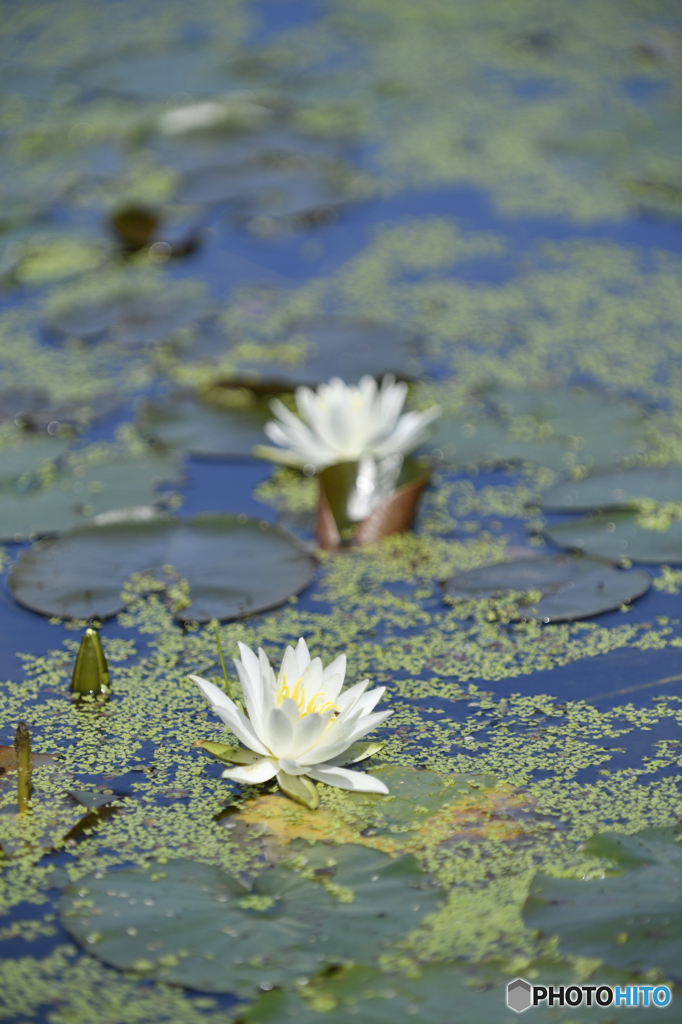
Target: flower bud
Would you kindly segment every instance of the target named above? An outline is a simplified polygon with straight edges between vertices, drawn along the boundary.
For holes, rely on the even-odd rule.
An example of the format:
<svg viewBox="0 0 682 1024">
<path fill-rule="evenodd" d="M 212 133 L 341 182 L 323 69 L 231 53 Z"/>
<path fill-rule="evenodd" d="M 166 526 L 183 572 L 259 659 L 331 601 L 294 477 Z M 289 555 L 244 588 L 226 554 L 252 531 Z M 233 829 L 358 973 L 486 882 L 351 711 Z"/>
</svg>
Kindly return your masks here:
<svg viewBox="0 0 682 1024">
<path fill-rule="evenodd" d="M 79 697 L 91 696 L 98 697 L 110 694 L 110 685 L 108 667 L 104 654 L 98 632 L 94 629 L 88 628 L 84 633 L 74 667 L 71 684 L 71 692 Z"/>
</svg>

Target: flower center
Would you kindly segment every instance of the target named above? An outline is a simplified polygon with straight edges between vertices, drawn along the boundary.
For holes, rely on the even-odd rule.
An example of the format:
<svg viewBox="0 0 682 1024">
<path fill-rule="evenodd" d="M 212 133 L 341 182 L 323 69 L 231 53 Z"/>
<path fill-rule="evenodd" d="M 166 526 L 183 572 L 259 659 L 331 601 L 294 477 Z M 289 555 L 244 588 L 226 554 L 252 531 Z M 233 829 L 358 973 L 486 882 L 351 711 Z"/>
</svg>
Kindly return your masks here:
<svg viewBox="0 0 682 1024">
<path fill-rule="evenodd" d="M 285 699 L 290 698 L 297 704 L 301 717 L 311 713 L 324 713 L 330 711 L 339 712 L 336 704 L 326 699 L 326 695 L 319 691 L 306 703 L 306 696 L 302 678 L 299 678 L 292 691 L 287 684 L 285 675 L 283 676 L 281 685 L 277 694 L 277 706 L 281 705 Z"/>
</svg>

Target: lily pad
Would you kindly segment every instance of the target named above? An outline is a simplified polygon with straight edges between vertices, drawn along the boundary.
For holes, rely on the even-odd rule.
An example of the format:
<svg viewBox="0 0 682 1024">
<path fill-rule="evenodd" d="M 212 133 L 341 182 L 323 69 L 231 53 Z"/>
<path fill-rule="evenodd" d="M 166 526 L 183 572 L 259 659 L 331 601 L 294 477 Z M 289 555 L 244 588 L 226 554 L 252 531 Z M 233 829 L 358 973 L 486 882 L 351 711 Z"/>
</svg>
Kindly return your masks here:
<svg viewBox="0 0 682 1024">
<path fill-rule="evenodd" d="M 98 419 L 106 417 L 120 405 L 120 398 L 113 394 L 98 395 L 95 399 L 56 405 L 46 391 L 38 388 L 9 388 L 0 392 L 0 421 L 13 420 L 17 427 L 36 432 L 48 431 L 49 436 L 55 436 L 62 433 L 62 427 L 77 429 Z M 14 443 L 11 439 L 5 439 L 10 446 Z M 22 436 L 17 430 L 17 439 Z"/>
<path fill-rule="evenodd" d="M 292 984 L 297 976 L 311 975 L 328 966 L 358 961 L 372 965 L 395 936 L 410 930 L 437 907 L 440 897 L 411 855 L 392 860 L 382 853 L 349 844 L 332 849 L 324 843 L 301 847 L 300 868 L 273 867 L 257 875 L 250 889 L 218 868 L 185 860 L 174 860 L 160 868 L 110 872 L 103 878 L 91 875 L 67 888 L 60 904 L 61 921 L 72 937 L 98 958 L 122 970 L 133 969 L 157 980 L 209 992 L 229 992 L 247 998 L 273 986 Z"/>
<path fill-rule="evenodd" d="M 682 979 L 682 969 L 679 953 L 682 936 L 682 850 L 679 833 L 673 828 L 647 829 L 634 837 L 624 837 L 613 833 L 595 837 L 586 845 L 589 852 L 614 859 L 622 873 L 592 880 L 556 878 L 538 873 L 533 880 L 524 910 L 525 924 L 547 936 L 558 936 L 563 951 L 586 957 L 598 958 L 611 965 L 643 972 L 655 968 L 662 970 L 673 979 Z"/>
<path fill-rule="evenodd" d="M 120 347 L 134 349 L 163 340 L 174 332 L 195 323 L 207 310 L 203 302 L 189 299 L 186 295 L 169 293 L 139 294 L 109 295 L 101 300 L 80 302 L 56 312 L 51 316 L 47 325 L 49 329 L 65 337 L 75 337 L 89 342 L 106 336 Z"/>
<path fill-rule="evenodd" d="M 548 467 L 558 472 L 567 468 L 567 448 L 561 439 L 551 437 L 546 439 L 531 436 L 527 439 L 511 436 L 503 423 L 492 419 L 482 419 L 475 415 L 444 415 L 434 425 L 434 432 L 427 446 L 422 450 L 453 467 L 462 467 L 478 465 L 501 465 L 530 462 Z"/>
<path fill-rule="evenodd" d="M 488 392 L 486 396 L 503 420 L 509 423 L 534 427 L 537 433 L 546 437 L 562 438 L 581 464 L 592 466 L 608 465 L 620 462 L 629 457 L 645 454 L 648 446 L 645 437 L 646 418 L 644 407 L 632 400 L 592 389 L 576 387 L 541 390 L 529 390 L 498 388 Z"/>
<path fill-rule="evenodd" d="M 109 60 L 101 60 L 72 77 L 87 92 L 96 91 L 154 101 L 165 100 L 181 92 L 197 97 L 244 88 L 244 84 L 230 71 L 227 58 L 223 53 L 198 46 L 187 46 L 146 53 L 126 53 Z"/>
<path fill-rule="evenodd" d="M 40 542 L 22 554 L 9 579 L 10 593 L 19 603 L 42 614 L 70 618 L 108 618 L 125 606 L 120 595 L 126 581 L 134 573 L 152 571 L 170 564 L 189 583 L 191 604 L 176 611 L 177 621 L 204 621 L 233 619 L 278 606 L 311 583 L 314 562 L 294 540 L 277 527 L 218 513 L 198 516 L 185 521 L 144 508 L 139 515 L 116 515 L 72 530 L 55 539 Z"/>
<path fill-rule="evenodd" d="M 634 562 L 656 564 L 682 564 L 682 519 L 674 520 L 667 530 L 648 529 L 640 527 L 641 517 L 638 512 L 614 511 L 578 518 L 546 528 L 544 534 L 548 540 L 560 547 L 576 550 L 599 557 L 617 560 L 628 558 Z"/>
<path fill-rule="evenodd" d="M 171 448 L 199 456 L 218 458 L 250 457 L 254 446 L 264 440 L 264 425 L 271 417 L 269 401 L 241 389 L 235 396 L 235 407 L 202 400 L 190 394 L 180 393 L 161 399 L 144 401 L 140 408 L 137 424 L 142 434 Z M 221 389 L 229 399 L 229 389 Z"/>
<path fill-rule="evenodd" d="M 420 373 L 418 358 L 422 352 L 422 344 L 419 338 L 395 327 L 370 322 L 350 321 L 329 317 L 304 322 L 291 327 L 286 342 L 303 343 L 308 353 L 297 368 L 271 362 L 255 362 L 242 365 L 236 376 L 247 384 L 253 382 L 261 386 L 267 383 L 281 385 L 283 390 L 302 384 L 314 387 L 338 375 L 348 384 L 357 383 L 366 373 L 379 378 L 391 371 L 399 379 L 412 379 Z"/>
<path fill-rule="evenodd" d="M 550 622 L 573 621 L 616 609 L 640 596 L 648 590 L 652 582 L 651 576 L 644 570 L 623 571 L 604 561 L 567 555 L 557 555 L 502 563 L 458 575 L 447 580 L 445 590 L 450 599 L 463 600 L 500 598 L 512 592 L 527 591 L 540 591 L 543 597 L 531 603 L 518 602 L 518 618 Z"/>
<path fill-rule="evenodd" d="M 17 430 L 17 436 L 6 446 L 0 448 L 0 490 L 9 487 L 25 474 L 34 475 L 43 467 L 50 466 L 67 450 L 70 440 L 43 434 L 35 434 Z"/>
<path fill-rule="evenodd" d="M 547 511 L 589 511 L 595 509 L 624 509 L 637 504 L 637 499 L 648 498 L 660 502 L 682 501 L 682 466 L 663 467 L 635 467 L 587 477 L 578 480 L 562 481 L 545 493 L 542 500 L 543 508 Z"/>
<path fill-rule="evenodd" d="M 409 975 L 383 973 L 372 967 L 358 966 L 320 974 L 291 990 L 281 989 L 264 993 L 238 1017 L 237 1024 L 278 1024 L 291 1019 L 301 1024 L 346 1024 L 355 1019 L 364 1024 L 393 1024 L 413 1018 L 426 1024 L 497 1024 L 512 1017 L 506 1006 L 506 985 L 515 978 L 494 965 L 484 968 L 473 968 L 459 962 L 427 964 Z M 533 1008 L 532 1019 L 540 1024 L 565 1021 L 569 1024 L 646 1024 L 651 1018 L 651 1010 L 625 1007 L 601 1009 L 595 1006 L 572 1009 L 549 1007 L 545 1003 Z M 585 982 L 553 963 L 532 964 L 530 971 L 535 984 L 560 986 Z M 590 984 L 626 985 L 638 982 L 622 973 L 601 970 L 588 980 Z M 666 1008 L 658 1009 L 655 1020 L 675 1024 L 680 1012 L 671 1002 Z"/>
<path fill-rule="evenodd" d="M 159 500 L 156 489 L 159 483 L 178 484 L 181 480 L 181 472 L 177 463 L 169 457 L 149 453 L 137 458 L 121 455 L 103 463 L 84 464 L 76 459 L 64 468 L 48 476 L 46 480 L 33 479 L 24 484 L 23 479 L 0 488 L 0 538 L 12 541 L 61 532 L 111 510 L 151 505 Z"/>
</svg>

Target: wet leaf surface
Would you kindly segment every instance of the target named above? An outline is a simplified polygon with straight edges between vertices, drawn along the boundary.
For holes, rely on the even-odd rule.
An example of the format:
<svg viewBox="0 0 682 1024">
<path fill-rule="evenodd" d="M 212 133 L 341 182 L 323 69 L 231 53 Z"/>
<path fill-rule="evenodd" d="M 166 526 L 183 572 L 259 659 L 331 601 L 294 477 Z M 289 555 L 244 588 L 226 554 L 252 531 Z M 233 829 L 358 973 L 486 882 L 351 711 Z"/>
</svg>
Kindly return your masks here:
<svg viewBox="0 0 682 1024">
<path fill-rule="evenodd" d="M 440 894 L 426 879 L 412 856 L 391 860 L 383 854 L 348 844 L 334 849 L 320 843 L 302 849 L 303 872 L 275 866 L 257 875 L 250 889 L 216 867 L 176 859 L 161 868 L 111 872 L 102 879 L 92 876 L 67 889 L 60 903 L 61 920 L 68 932 L 92 954 L 119 969 L 135 969 L 149 977 L 209 992 L 232 992 L 246 999 L 271 986 L 289 984 L 296 976 L 313 974 L 326 966 L 360 960 L 372 964 L 398 931 L 409 930 L 438 905 Z M 87 888 L 87 906 L 78 894 Z"/>
<path fill-rule="evenodd" d="M 545 935 L 558 935 L 562 950 L 601 959 L 608 965 L 640 971 L 658 968 L 674 980 L 682 977 L 679 954 L 682 937 L 682 850 L 677 832 L 673 828 L 648 829 L 636 836 L 625 837 L 612 833 L 594 837 L 587 849 L 597 855 L 614 858 L 622 873 L 592 880 L 554 878 L 540 874 L 534 878 L 524 910 L 524 918 L 529 927 L 538 929 Z"/>
<path fill-rule="evenodd" d="M 552 622 L 570 621 L 585 618 L 616 609 L 640 596 L 648 590 L 652 582 L 651 576 L 643 570 L 622 571 L 607 562 L 568 555 L 559 555 L 503 563 L 457 575 L 446 582 L 445 593 L 453 600 L 501 598 L 513 592 L 526 591 L 540 592 L 542 597 L 536 600 L 522 599 L 517 602 L 518 618 Z"/>
<path fill-rule="evenodd" d="M 68 618 L 107 618 L 122 608 L 121 591 L 130 574 L 151 571 L 170 565 L 190 584 L 190 604 L 175 611 L 177 621 L 229 620 L 279 605 L 308 585 L 314 572 L 312 560 L 295 541 L 275 526 L 264 528 L 256 521 L 218 513 L 201 515 L 185 521 L 149 510 L 136 518 L 115 517 L 113 521 L 89 524 L 55 539 L 40 542 L 22 555 L 9 578 L 10 593 L 20 604 L 46 615 Z"/>
<path fill-rule="evenodd" d="M 562 481 L 543 495 L 542 504 L 545 511 L 589 511 L 595 509 L 622 509 L 636 505 L 638 499 L 646 498 L 661 502 L 682 501 L 682 466 L 664 467 L 635 467 L 587 477 L 578 480 Z"/>
<path fill-rule="evenodd" d="M 162 455 L 149 454 L 138 457 L 117 456 L 109 461 L 87 465 L 77 461 L 49 476 L 43 484 L 40 480 L 29 481 L 25 487 L 10 483 L 0 489 L 0 533 L 3 540 L 16 540 L 61 532 L 109 511 L 151 505 L 160 500 L 157 488 L 160 484 L 178 484 L 182 477 L 176 461 Z"/>
<path fill-rule="evenodd" d="M 627 558 L 635 562 L 655 564 L 682 564 L 682 520 L 676 519 L 667 530 L 644 529 L 638 525 L 641 520 L 638 512 L 615 511 L 601 513 L 550 526 L 543 531 L 548 540 L 560 547 L 575 549 L 590 555 L 617 560 Z"/>
<path fill-rule="evenodd" d="M 272 416 L 267 398 L 259 398 L 240 389 L 233 404 L 204 401 L 190 394 L 181 392 L 163 399 L 144 401 L 141 406 L 138 418 L 138 427 L 143 434 L 171 448 L 198 456 L 222 458 L 250 457 L 254 446 L 262 443 L 265 436 L 263 430 L 265 424 Z M 229 401 L 229 389 L 222 389 Z"/>
</svg>

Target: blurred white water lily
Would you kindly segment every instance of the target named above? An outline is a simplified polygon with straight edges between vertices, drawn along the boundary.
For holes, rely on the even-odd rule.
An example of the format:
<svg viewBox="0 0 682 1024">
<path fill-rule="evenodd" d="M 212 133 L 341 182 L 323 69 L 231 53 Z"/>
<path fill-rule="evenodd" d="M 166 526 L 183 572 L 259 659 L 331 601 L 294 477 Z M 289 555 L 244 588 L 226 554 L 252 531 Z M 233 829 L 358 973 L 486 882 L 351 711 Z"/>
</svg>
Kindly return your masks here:
<svg viewBox="0 0 682 1024">
<path fill-rule="evenodd" d="M 429 437 L 428 426 L 442 413 L 438 405 L 422 412 L 402 413 L 408 386 L 386 373 L 379 388 L 373 376 L 364 376 L 358 385 L 347 385 L 339 378 L 332 378 L 329 383 L 320 385 L 316 391 L 300 386 L 296 391 L 297 416 L 276 399 L 272 401 L 271 408 L 277 419 L 264 425 L 266 434 L 278 447 L 258 446 L 257 454 L 296 467 L 312 467 L 311 472 L 344 462 L 354 462 L 368 456 L 378 459 L 394 455 L 407 455 Z"/>
<path fill-rule="evenodd" d="M 247 784 L 263 783 L 275 778 L 285 794 L 312 808 L 318 805 L 319 797 L 312 780 L 348 790 L 386 794 L 388 790 L 383 781 L 366 774 L 349 770 L 342 766 L 365 759 L 381 747 L 380 743 L 357 744 L 358 740 L 385 721 L 392 711 L 373 712 L 385 690 L 383 686 L 367 692 L 368 680 L 357 683 L 342 693 L 346 669 L 346 658 L 343 654 L 324 669 L 320 658 L 311 659 L 306 643 L 301 637 L 295 649 L 288 646 L 277 677 L 262 649 L 256 654 L 244 644 L 239 643 L 240 655 L 235 664 L 242 686 L 246 713 L 215 685 L 196 675 L 191 676 L 215 711 L 233 733 L 249 749 L 222 747 L 218 753 L 219 744 L 204 744 L 218 756 L 239 766 L 223 771 L 223 777 Z"/>
</svg>

